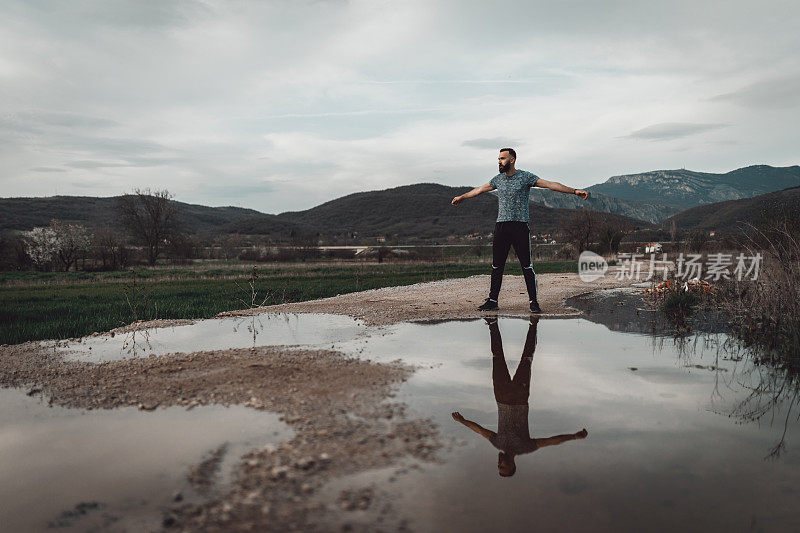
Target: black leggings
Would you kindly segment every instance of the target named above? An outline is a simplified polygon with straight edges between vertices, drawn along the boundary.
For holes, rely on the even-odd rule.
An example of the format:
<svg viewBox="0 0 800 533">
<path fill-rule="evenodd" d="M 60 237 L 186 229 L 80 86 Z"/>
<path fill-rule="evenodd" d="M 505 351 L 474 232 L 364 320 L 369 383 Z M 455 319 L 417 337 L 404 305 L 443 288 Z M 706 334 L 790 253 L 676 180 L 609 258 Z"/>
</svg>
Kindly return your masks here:
<svg viewBox="0 0 800 533">
<path fill-rule="evenodd" d="M 498 326 L 496 321 L 489 325 L 491 342 L 491 349 L 493 357 L 493 369 L 492 373 L 494 394 L 497 402 L 509 405 L 528 405 L 530 390 L 532 359 L 535 351 L 537 340 L 537 323 L 533 323 L 529 327 L 521 358 L 513 379 L 511 378 L 503 351 L 502 340 Z"/>
<path fill-rule="evenodd" d="M 496 222 L 493 243 L 493 256 L 490 291 L 489 297 L 497 302 L 501 286 L 504 269 L 510 247 L 513 247 L 521 265 L 530 301 L 537 301 L 537 282 L 531 259 L 530 242 L 530 231 L 527 223 L 519 221 Z"/>
</svg>

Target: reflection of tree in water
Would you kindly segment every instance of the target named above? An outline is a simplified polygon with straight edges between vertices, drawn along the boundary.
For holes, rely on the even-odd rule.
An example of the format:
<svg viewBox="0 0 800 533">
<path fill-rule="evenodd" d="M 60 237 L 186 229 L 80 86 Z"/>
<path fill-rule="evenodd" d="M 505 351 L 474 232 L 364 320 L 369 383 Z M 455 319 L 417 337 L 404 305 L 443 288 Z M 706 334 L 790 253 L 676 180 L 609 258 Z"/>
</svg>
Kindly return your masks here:
<svg viewBox="0 0 800 533">
<path fill-rule="evenodd" d="M 237 322 L 233 327 L 233 332 L 238 332 L 240 327 L 244 324 L 246 324 L 247 330 L 252 336 L 253 344 L 250 349 L 253 350 L 256 348 L 256 342 L 257 336 L 260 331 L 264 329 L 264 326 L 260 319 L 256 319 L 256 315 L 251 315 L 250 320 L 244 319 Z"/>
<path fill-rule="evenodd" d="M 663 337 L 653 337 L 653 348 L 661 351 L 666 341 L 671 340 L 678 353 L 678 361 L 684 366 L 714 371 L 715 383 L 712 393 L 712 404 L 725 401 L 725 392 L 738 393 L 746 390 L 748 394 L 731 408 L 727 406 L 723 409 L 715 408 L 714 412 L 731 417 L 741 424 L 766 422 L 771 426 L 777 423 L 782 424 L 783 430 L 777 443 L 771 448 L 765 459 L 778 459 L 786 447 L 786 437 L 795 407 L 800 401 L 800 374 L 796 369 L 776 363 L 754 349 L 743 345 L 739 340 L 725 334 L 707 332 L 701 333 L 677 335 L 671 338 Z M 697 352 L 705 353 L 713 349 L 713 365 L 701 365 L 697 363 Z M 800 412 L 794 419 L 800 419 Z"/>
<path fill-rule="evenodd" d="M 684 367 L 702 369 L 714 372 L 715 383 L 711 398 L 714 412 L 732 417 L 741 423 L 783 423 L 783 432 L 779 441 L 769 453 L 768 458 L 778 458 L 785 448 L 785 441 L 795 404 L 800 403 L 800 369 L 787 366 L 777 359 L 746 346 L 729 333 L 730 326 L 728 317 L 712 308 L 699 306 L 690 317 L 669 317 L 659 310 L 658 306 L 645 300 L 641 293 L 634 294 L 627 290 L 611 290 L 572 298 L 566 303 L 581 310 L 585 319 L 608 326 L 609 330 L 646 334 L 651 339 L 653 354 L 658 354 L 666 347 L 678 351 L 677 364 Z M 744 390 L 747 395 L 733 406 L 719 407 L 727 396 L 741 396 Z M 700 362 L 698 354 L 714 356 Z"/>
<path fill-rule="evenodd" d="M 739 384 L 750 392 L 748 396 L 736 405 L 730 414 L 742 422 L 759 422 L 768 418 L 769 424 L 774 425 L 778 421 L 782 423 L 783 429 L 779 440 L 771 449 L 766 458 L 777 459 L 786 448 L 786 436 L 794 408 L 800 398 L 800 380 L 798 375 L 790 369 L 766 364 L 757 360 L 751 360 L 751 367 L 742 369 L 734 375 L 739 378 Z M 786 415 L 780 415 L 784 409 Z"/>
<path fill-rule="evenodd" d="M 126 333 L 121 350 L 128 355 L 132 356 L 136 356 L 147 351 L 151 351 L 152 347 L 150 341 L 150 333 L 149 329 L 135 329 L 127 333 Z M 139 338 L 137 341 L 137 333 Z"/>
<path fill-rule="evenodd" d="M 253 343 L 250 349 L 253 350 L 257 347 L 257 335 L 266 330 L 265 321 L 278 320 L 282 319 L 288 327 L 287 329 L 297 335 L 298 331 L 296 325 L 293 329 L 290 325 L 290 314 L 286 313 L 279 313 L 275 315 L 254 314 L 247 318 L 243 318 L 235 323 L 233 327 L 233 332 L 238 332 L 241 325 L 246 325 L 247 330 L 252 336 Z M 292 344 L 290 343 L 287 338 L 287 343 Z"/>
</svg>

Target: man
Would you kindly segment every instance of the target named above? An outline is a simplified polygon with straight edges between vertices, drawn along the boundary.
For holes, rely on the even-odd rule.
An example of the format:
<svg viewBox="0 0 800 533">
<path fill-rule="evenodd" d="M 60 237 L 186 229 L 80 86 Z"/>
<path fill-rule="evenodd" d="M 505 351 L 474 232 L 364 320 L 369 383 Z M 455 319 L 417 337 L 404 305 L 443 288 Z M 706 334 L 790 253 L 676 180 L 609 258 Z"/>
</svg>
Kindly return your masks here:
<svg viewBox="0 0 800 533">
<path fill-rule="evenodd" d="M 499 309 L 498 300 L 505 265 L 510 247 L 513 246 L 522 267 L 530 303 L 530 310 L 533 314 L 542 312 L 538 303 L 536 275 L 533 268 L 530 249 L 529 204 L 530 188 L 534 186 L 568 194 L 574 194 L 585 200 L 589 197 L 587 191 L 568 187 L 558 182 L 544 180 L 529 172 L 515 169 L 516 153 L 512 148 L 502 148 L 498 157 L 499 173 L 487 183 L 453 199 L 451 203 L 456 206 L 465 199 L 474 197 L 486 192 L 495 191 L 498 197 L 498 215 L 494 233 L 492 270 L 489 297 L 478 309 L 482 311 Z"/>
<path fill-rule="evenodd" d="M 453 419 L 485 438 L 499 450 L 498 459 L 498 473 L 504 477 L 512 476 L 516 470 L 515 456 L 530 453 L 544 447 L 558 445 L 568 441 L 587 438 L 588 433 L 585 428 L 576 433 L 558 435 L 546 438 L 531 438 L 528 421 L 532 358 L 536 349 L 538 317 L 531 317 L 528 331 L 522 355 L 513 379 L 511 378 L 504 355 L 501 337 L 496 318 L 485 318 L 490 330 L 491 348 L 493 359 L 492 379 L 495 398 L 498 409 L 498 426 L 497 433 L 487 429 L 473 421 L 465 419 L 459 412 L 452 412 Z"/>
</svg>

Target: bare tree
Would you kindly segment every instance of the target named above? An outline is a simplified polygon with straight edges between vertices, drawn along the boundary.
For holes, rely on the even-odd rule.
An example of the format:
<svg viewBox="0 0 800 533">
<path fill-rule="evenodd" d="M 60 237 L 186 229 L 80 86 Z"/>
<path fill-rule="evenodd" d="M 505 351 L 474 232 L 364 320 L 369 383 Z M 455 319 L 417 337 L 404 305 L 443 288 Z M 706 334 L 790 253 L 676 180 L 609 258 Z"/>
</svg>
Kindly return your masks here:
<svg viewBox="0 0 800 533">
<path fill-rule="evenodd" d="M 102 268 L 114 270 L 118 268 L 123 268 L 127 266 L 129 253 L 123 242 L 123 238 L 115 230 L 108 227 L 101 227 L 94 230 L 93 234 L 92 245 L 95 252 L 95 257 L 102 262 Z"/>
<path fill-rule="evenodd" d="M 221 241 L 221 250 L 226 261 L 238 257 L 241 252 L 244 245 L 244 236 L 237 233 L 227 235 Z"/>
<path fill-rule="evenodd" d="M 598 242 L 599 244 L 598 253 L 603 254 L 611 253 L 616 254 L 618 253 L 621 240 L 626 234 L 623 228 L 607 222 L 600 228 L 598 235 Z"/>
<path fill-rule="evenodd" d="M 579 209 L 574 213 L 570 219 L 559 231 L 563 240 L 574 245 L 578 254 L 586 250 L 596 232 L 597 222 L 597 218 L 593 212 L 585 209 Z"/>
<path fill-rule="evenodd" d="M 6 231 L 0 232 L 0 270 L 20 270 L 28 267 L 31 263 L 30 257 L 25 250 L 26 244 L 25 237 Z"/>
<path fill-rule="evenodd" d="M 177 230 L 176 207 L 171 201 L 173 197 L 167 190 L 153 191 L 149 189 L 136 189 L 133 193 L 120 197 L 118 206 L 119 210 L 120 223 L 135 240 L 147 248 L 148 261 L 150 265 L 154 265 L 168 237 Z"/>
</svg>

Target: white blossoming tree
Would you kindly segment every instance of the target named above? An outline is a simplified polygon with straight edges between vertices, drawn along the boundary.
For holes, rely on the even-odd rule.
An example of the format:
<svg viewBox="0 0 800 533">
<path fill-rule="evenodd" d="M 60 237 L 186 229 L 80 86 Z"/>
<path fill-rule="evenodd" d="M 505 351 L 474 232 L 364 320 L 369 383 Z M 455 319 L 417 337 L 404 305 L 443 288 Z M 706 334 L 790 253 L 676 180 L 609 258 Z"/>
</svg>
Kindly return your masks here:
<svg viewBox="0 0 800 533">
<path fill-rule="evenodd" d="M 58 247 L 58 238 L 54 230 L 50 227 L 37 227 L 29 231 L 23 233 L 25 245 L 25 251 L 37 269 L 43 270 L 49 267 L 55 259 Z"/>
<path fill-rule="evenodd" d="M 90 245 L 90 234 L 84 226 L 77 224 L 68 224 L 53 219 L 49 227 L 38 227 L 24 233 L 27 253 L 38 269 L 45 269 L 57 262 L 66 272 L 76 263 L 80 253 L 88 250 Z"/>
</svg>

